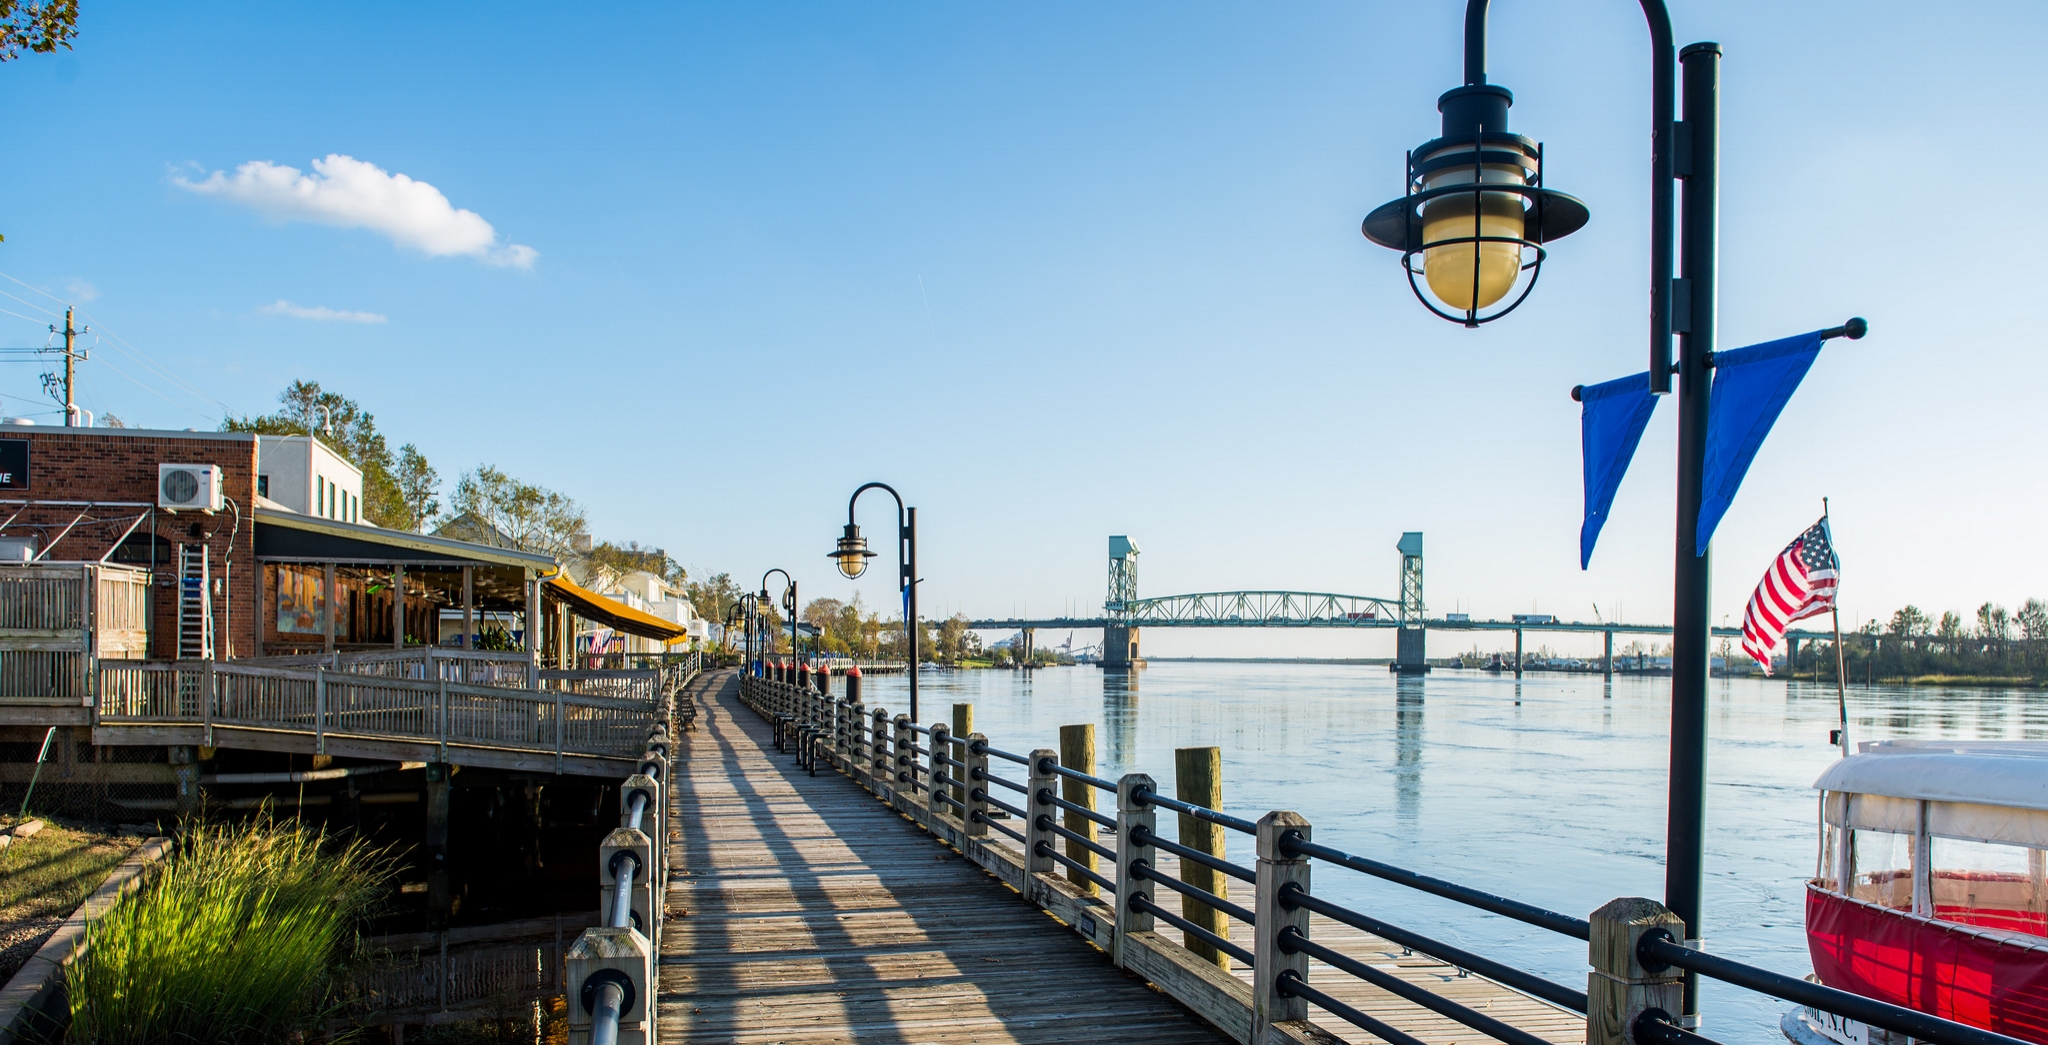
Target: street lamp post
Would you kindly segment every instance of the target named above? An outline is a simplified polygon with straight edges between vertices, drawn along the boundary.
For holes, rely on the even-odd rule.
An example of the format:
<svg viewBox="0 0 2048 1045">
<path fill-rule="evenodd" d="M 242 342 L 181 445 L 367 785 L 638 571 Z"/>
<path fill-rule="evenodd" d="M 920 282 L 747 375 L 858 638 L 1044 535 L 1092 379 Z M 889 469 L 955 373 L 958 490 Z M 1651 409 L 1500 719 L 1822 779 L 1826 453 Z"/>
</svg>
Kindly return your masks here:
<svg viewBox="0 0 2048 1045">
<path fill-rule="evenodd" d="M 768 594 L 767 581 L 770 575 L 779 573 L 784 577 L 786 584 L 782 594 L 782 603 L 789 616 L 793 661 L 800 657 L 800 649 L 798 641 L 797 620 L 798 591 L 797 583 L 791 575 L 778 567 L 764 572 L 761 582 L 761 590 L 756 594 L 757 606 L 770 605 L 770 598 Z"/>
<path fill-rule="evenodd" d="M 1662 0 L 1641 0 L 1652 42 L 1652 107 L 1649 392 L 1670 394 L 1675 372 L 1679 414 L 1673 673 L 1667 834 L 1666 905 L 1683 920 L 1689 945 L 1700 938 L 1709 637 L 1709 556 L 1695 546 L 1703 478 L 1716 313 L 1719 44 L 1694 43 L 1674 57 L 1669 12 Z M 1409 153 L 1403 197 L 1374 210 L 1362 227 L 1371 241 L 1400 251 L 1412 290 L 1430 311 L 1473 328 L 1499 318 L 1527 299 L 1546 256 L 1545 245 L 1581 228 L 1590 216 L 1582 203 L 1542 185 L 1543 147 L 1506 129 L 1512 94 L 1485 79 L 1488 0 L 1468 0 L 1465 24 L 1465 84 L 1442 95 L 1443 135 Z M 1681 1025 L 1698 1027 L 1697 978 L 1688 973 Z M 1673 120 L 1678 66 L 1683 68 L 1683 119 Z M 1674 232 L 1684 232 L 1680 271 L 1673 279 Z M 1682 184 L 1679 221 L 1673 222 L 1673 179 Z M 1681 339 L 1675 368 L 1671 342 L 1674 331 Z M 1425 296 L 1418 274 L 1441 305 Z"/>
<path fill-rule="evenodd" d="M 899 590 L 902 598 L 908 659 L 909 713 L 912 722 L 918 722 L 919 710 L 918 698 L 919 634 L 921 630 L 917 615 L 916 545 L 915 541 L 916 509 L 905 505 L 899 493 L 885 483 L 869 482 L 856 489 L 849 500 L 847 525 L 829 557 L 834 559 L 842 575 L 850 579 L 859 578 L 865 571 L 868 559 L 874 557 L 854 520 L 855 503 L 863 492 L 878 488 L 888 492 L 895 500 L 898 508 Z"/>
</svg>

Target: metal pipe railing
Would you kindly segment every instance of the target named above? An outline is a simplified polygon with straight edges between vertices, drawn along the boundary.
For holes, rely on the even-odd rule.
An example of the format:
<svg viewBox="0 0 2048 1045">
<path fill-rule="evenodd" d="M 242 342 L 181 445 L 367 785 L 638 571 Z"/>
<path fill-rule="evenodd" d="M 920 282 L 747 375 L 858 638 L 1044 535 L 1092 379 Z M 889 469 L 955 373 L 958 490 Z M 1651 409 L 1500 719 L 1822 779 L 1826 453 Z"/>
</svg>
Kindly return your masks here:
<svg viewBox="0 0 2048 1045">
<path fill-rule="evenodd" d="M 1290 1019 L 1305 1017 L 1308 1002 L 1394 1045 L 1424 1045 L 1420 1040 L 1308 983 L 1309 959 L 1507 1045 L 1551 1045 L 1541 1037 L 1310 938 L 1308 915 L 1327 918 L 1579 1014 L 1594 1006 L 1587 993 L 1316 895 L 1308 887 L 1309 868 L 1318 865 L 1344 868 L 1584 942 L 1634 923 L 1647 909 L 1662 919 L 1671 915 L 1648 900 L 1614 901 L 1586 920 L 1308 840 L 1306 822 L 1291 813 L 1267 814 L 1279 824 L 1259 845 L 1259 871 L 1157 834 L 1153 810 L 1171 812 L 1257 837 L 1262 824 L 1157 793 L 1148 776 L 1125 777 L 1125 786 L 1063 766 L 1048 751 L 1026 756 L 905 720 L 887 730 L 887 713 L 876 709 L 875 743 L 866 741 L 863 723 L 779 683 L 747 681 L 767 694 L 748 697 L 765 718 L 778 709 L 807 723 L 823 715 L 822 735 L 846 734 L 845 756 L 835 749 L 827 757 L 851 772 L 865 750 L 875 790 L 885 784 L 913 805 L 917 818 L 979 860 L 972 836 L 1005 853 L 992 834 L 1023 845 L 1026 874 L 1067 877 L 1113 895 L 1117 926 L 1106 944 L 1118 966 L 1131 945 L 1124 918 L 1141 916 L 1181 930 L 1187 943 L 1252 967 L 1254 993 L 1268 989 Z M 1643 934 L 1631 968 L 1615 968 L 1612 957 L 1596 953 L 1596 982 L 1618 984 L 1633 1000 L 1676 989 L 1676 969 L 1705 976 L 1937 1045 L 2023 1045 L 2019 1040 L 1684 947 L 1666 930 Z M 1160 873 L 1149 858 L 1153 850 L 1249 884 L 1272 869 L 1280 884 L 1249 907 L 1209 888 Z M 1638 1015 L 1626 1032 L 1637 1045 L 1720 1045 L 1678 1025 L 1665 1008 L 1629 1002 Z M 1277 965 L 1259 968 L 1256 951 L 1223 935 L 1227 922 L 1200 923 L 1153 900 L 1151 887 L 1162 886 L 1203 909 L 1249 926 Z M 1061 777 L 1124 796 L 1114 817 L 1062 796 L 1050 781 Z M 987 772 L 987 758 L 1029 767 L 1033 783 L 1021 784 Z M 918 748 L 916 734 L 965 746 L 971 761 L 955 759 L 940 742 Z M 1095 857 L 1119 862 L 1116 881 L 1090 866 Z M 992 796 L 993 784 L 1028 797 L 1020 806 Z M 1594 1045 L 1619 1045 L 1618 1031 L 1603 1026 Z M 1026 822 L 1021 832 L 995 820 L 997 810 Z M 1084 920 L 1093 901 L 1084 891 L 1076 902 Z M 939 809 L 959 810 L 960 821 L 927 815 Z M 1087 823 L 1079 832 L 1060 823 L 1063 814 Z M 968 787 L 966 803 L 948 793 L 951 787 Z M 1088 831 L 1096 825 L 1110 830 L 1099 842 Z M 1063 881 L 1054 895 L 1074 893 Z"/>
</svg>

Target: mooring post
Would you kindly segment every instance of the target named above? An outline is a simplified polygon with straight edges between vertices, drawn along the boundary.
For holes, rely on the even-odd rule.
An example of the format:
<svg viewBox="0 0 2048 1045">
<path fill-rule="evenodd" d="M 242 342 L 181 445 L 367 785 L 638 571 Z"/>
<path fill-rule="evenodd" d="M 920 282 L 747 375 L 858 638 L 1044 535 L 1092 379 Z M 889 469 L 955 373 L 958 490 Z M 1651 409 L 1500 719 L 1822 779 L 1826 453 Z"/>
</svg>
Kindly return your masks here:
<svg viewBox="0 0 2048 1045">
<path fill-rule="evenodd" d="M 1675 940 L 1684 939 L 1684 921 L 1661 904 L 1646 898 L 1630 897 L 1614 899 L 1590 915 L 1587 1045 L 1637 1045 L 1633 1024 L 1644 1011 L 1658 1008 L 1676 1020 L 1684 1001 L 1684 971 L 1671 967 L 1654 974 L 1645 969 L 1637 955 L 1637 945 L 1644 935 L 1663 929 Z"/>
<path fill-rule="evenodd" d="M 1057 866 L 1050 853 L 1052 840 L 1056 837 L 1049 828 L 1050 814 L 1055 808 L 1048 799 L 1056 792 L 1057 775 L 1051 768 L 1059 763 L 1059 753 L 1052 749 L 1034 749 L 1029 755 L 1028 792 L 1026 798 L 1025 855 L 1026 869 L 1029 874 L 1052 874 Z"/>
<path fill-rule="evenodd" d="M 1183 802 L 1219 811 L 1222 804 L 1220 747 L 1186 747 L 1175 750 L 1176 798 Z M 1177 815 L 1177 833 L 1180 844 L 1223 860 L 1227 854 L 1223 827 L 1183 813 Z M 1228 900 L 1228 880 L 1221 872 L 1193 860 L 1180 861 L 1180 879 L 1190 885 Z M 1227 915 L 1206 904 L 1185 895 L 1181 897 L 1182 917 L 1219 936 L 1228 938 L 1230 923 Z M 1227 970 L 1231 958 L 1204 941 L 1189 939 L 1186 946 L 1192 953 Z"/>
<path fill-rule="evenodd" d="M 1129 933 L 1154 931 L 1154 919 L 1149 911 L 1133 910 L 1133 899 L 1142 896 L 1148 903 L 1154 899 L 1154 885 L 1150 879 L 1141 877 L 1140 868 L 1148 872 L 1156 863 L 1156 850 L 1149 842 L 1156 827 L 1156 811 L 1150 804 L 1138 804 L 1136 792 L 1156 793 L 1155 781 L 1148 775 L 1134 772 L 1119 779 L 1117 818 L 1118 824 L 1115 909 L 1111 956 L 1113 964 L 1121 968 L 1127 965 L 1127 937 Z M 1147 842 L 1141 843 L 1136 840 L 1142 832 Z"/>
<path fill-rule="evenodd" d="M 1252 1042 L 1264 1042 L 1273 1023 L 1308 1019 L 1308 1004 L 1305 998 L 1283 996 L 1277 988 L 1281 977 L 1290 973 L 1306 980 L 1310 966 L 1307 953 L 1288 953 L 1280 945 L 1283 933 L 1296 932 L 1307 937 L 1310 911 L 1304 907 L 1289 909 L 1281 903 L 1281 889 L 1290 885 L 1309 890 L 1310 862 L 1305 856 L 1287 856 L 1281 846 L 1282 837 L 1297 833 L 1302 841 L 1309 841 L 1311 830 L 1308 820 L 1295 812 L 1273 811 L 1258 821 L 1255 899 Z"/>
<path fill-rule="evenodd" d="M 1075 771 L 1092 775 L 1095 770 L 1095 736 L 1093 723 L 1060 726 L 1060 764 Z M 1094 810 L 1095 788 L 1088 783 L 1063 776 L 1060 781 L 1065 801 Z M 1095 838 L 1095 823 L 1080 812 L 1066 810 L 1063 817 L 1065 829 L 1080 835 L 1092 842 Z M 1091 871 L 1098 870 L 1097 855 L 1077 840 L 1066 839 L 1066 856 Z M 1100 890 L 1078 867 L 1068 866 L 1067 878 L 1086 895 L 1096 896 Z"/>
<path fill-rule="evenodd" d="M 973 705 L 969 703 L 953 703 L 952 708 L 952 721 L 950 736 L 955 738 L 952 748 L 952 757 L 961 762 L 969 761 L 964 739 L 974 733 L 973 718 Z M 971 780 L 963 780 L 952 790 L 955 800 L 965 804 L 968 792 L 972 786 Z"/>
<path fill-rule="evenodd" d="M 1519 680 L 1523 674 L 1523 629 L 1515 628 L 1515 654 L 1514 675 Z"/>
<path fill-rule="evenodd" d="M 1613 642 L 1614 634 L 1611 629 L 1604 632 L 1603 674 L 1606 679 L 1611 680 L 1614 672 L 1613 661 Z"/>
</svg>

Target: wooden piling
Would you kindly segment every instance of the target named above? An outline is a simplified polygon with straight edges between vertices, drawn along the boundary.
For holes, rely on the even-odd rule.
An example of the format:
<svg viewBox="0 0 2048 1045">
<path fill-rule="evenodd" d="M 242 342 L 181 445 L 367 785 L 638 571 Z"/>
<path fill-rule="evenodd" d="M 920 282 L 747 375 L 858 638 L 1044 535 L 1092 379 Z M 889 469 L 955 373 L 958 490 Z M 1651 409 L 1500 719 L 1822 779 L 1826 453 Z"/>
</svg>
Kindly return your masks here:
<svg viewBox="0 0 2048 1045">
<path fill-rule="evenodd" d="M 1220 747 L 1177 748 L 1175 752 L 1175 787 L 1178 800 L 1219 811 L 1222 804 Z M 1222 859 L 1226 856 L 1224 827 L 1184 814 L 1177 814 L 1179 844 Z M 1219 936 L 1229 938 L 1229 916 L 1204 903 L 1184 895 L 1180 898 L 1183 918 Z M 1228 879 L 1221 872 L 1191 860 L 1180 861 L 1180 880 L 1228 900 Z M 1190 937 L 1186 942 L 1187 950 L 1227 971 L 1231 958 L 1207 943 Z"/>
<path fill-rule="evenodd" d="M 1096 770 L 1095 731 L 1093 723 L 1060 726 L 1060 765 L 1092 776 Z M 1087 783 L 1067 777 L 1061 777 L 1062 797 L 1067 801 L 1091 810 L 1095 808 L 1095 789 Z M 1065 810 L 1064 828 L 1091 841 L 1095 841 L 1095 822 L 1078 812 Z M 1074 839 L 1065 839 L 1067 857 L 1091 871 L 1098 871 L 1097 855 Z M 1099 889 L 1078 868 L 1067 867 L 1067 878 L 1088 895 L 1098 895 Z"/>
<path fill-rule="evenodd" d="M 963 763 L 968 761 L 965 739 L 973 733 L 973 703 L 953 703 L 952 708 L 952 723 L 951 736 L 955 739 L 951 749 L 951 757 Z M 964 781 L 951 790 L 954 800 L 965 805 L 967 798 L 967 787 Z M 955 768 L 952 775 L 958 778 L 964 777 L 964 772 Z"/>
<path fill-rule="evenodd" d="M 1661 929 L 1676 939 L 1684 939 L 1684 922 L 1660 904 L 1645 898 L 1618 898 L 1603 906 L 1590 917 L 1588 997 L 1587 1045 L 1629 1045 L 1634 1042 L 1633 1023 L 1644 1011 L 1654 1008 L 1676 1016 L 1682 1009 L 1685 974 L 1671 967 L 1650 973 L 1637 956 L 1637 946 L 1642 936 Z"/>
</svg>

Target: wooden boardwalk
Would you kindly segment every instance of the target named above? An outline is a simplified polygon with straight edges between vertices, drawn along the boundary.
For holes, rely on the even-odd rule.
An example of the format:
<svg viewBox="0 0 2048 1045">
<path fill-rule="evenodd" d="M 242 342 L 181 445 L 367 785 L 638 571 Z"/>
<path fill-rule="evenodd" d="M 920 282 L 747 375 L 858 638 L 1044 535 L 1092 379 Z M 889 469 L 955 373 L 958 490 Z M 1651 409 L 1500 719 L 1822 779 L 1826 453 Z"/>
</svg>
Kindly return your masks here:
<svg viewBox="0 0 2048 1045">
<path fill-rule="evenodd" d="M 735 677 L 722 672 L 700 680 L 689 695 L 701 707 L 698 731 L 682 734 L 672 817 L 670 912 L 661 960 L 660 1033 L 665 1040 L 733 1042 L 1087 1042 L 1227 1042 L 1232 1040 L 1132 974 L 1114 968 L 1105 954 L 1009 886 L 828 766 L 812 777 L 773 747 L 772 727 L 738 701 Z M 1584 1017 L 1317 915 L 1310 936 L 1361 961 L 1560 1045 L 1584 1042 Z M 1316 961 L 1309 980 L 1334 996 L 1432 1045 L 1476 1045 L 1487 1037 Z M 1348 1042 L 1379 1041 L 1313 1006 L 1310 1019 Z M 1161 923 L 1158 935 L 1177 942 L 1181 933 Z M 1162 852 L 1160 871 L 1173 874 L 1176 861 Z M 1249 926 L 1233 925 L 1233 938 L 1249 938 Z M 1239 965 L 1231 974 L 1249 981 L 1250 969 Z"/>
<path fill-rule="evenodd" d="M 660 957 L 659 1037 L 663 1042 L 774 1043 L 1046 1043 L 1100 1040 L 1131 1044 L 1227 1042 L 1171 999 L 1111 966 L 1105 956 L 1010 889 L 834 771 L 810 777 L 773 749 L 771 728 L 738 702 L 732 674 L 707 678 L 721 689 L 705 696 L 696 731 L 682 734 L 674 794 L 668 921 Z"/>
</svg>

